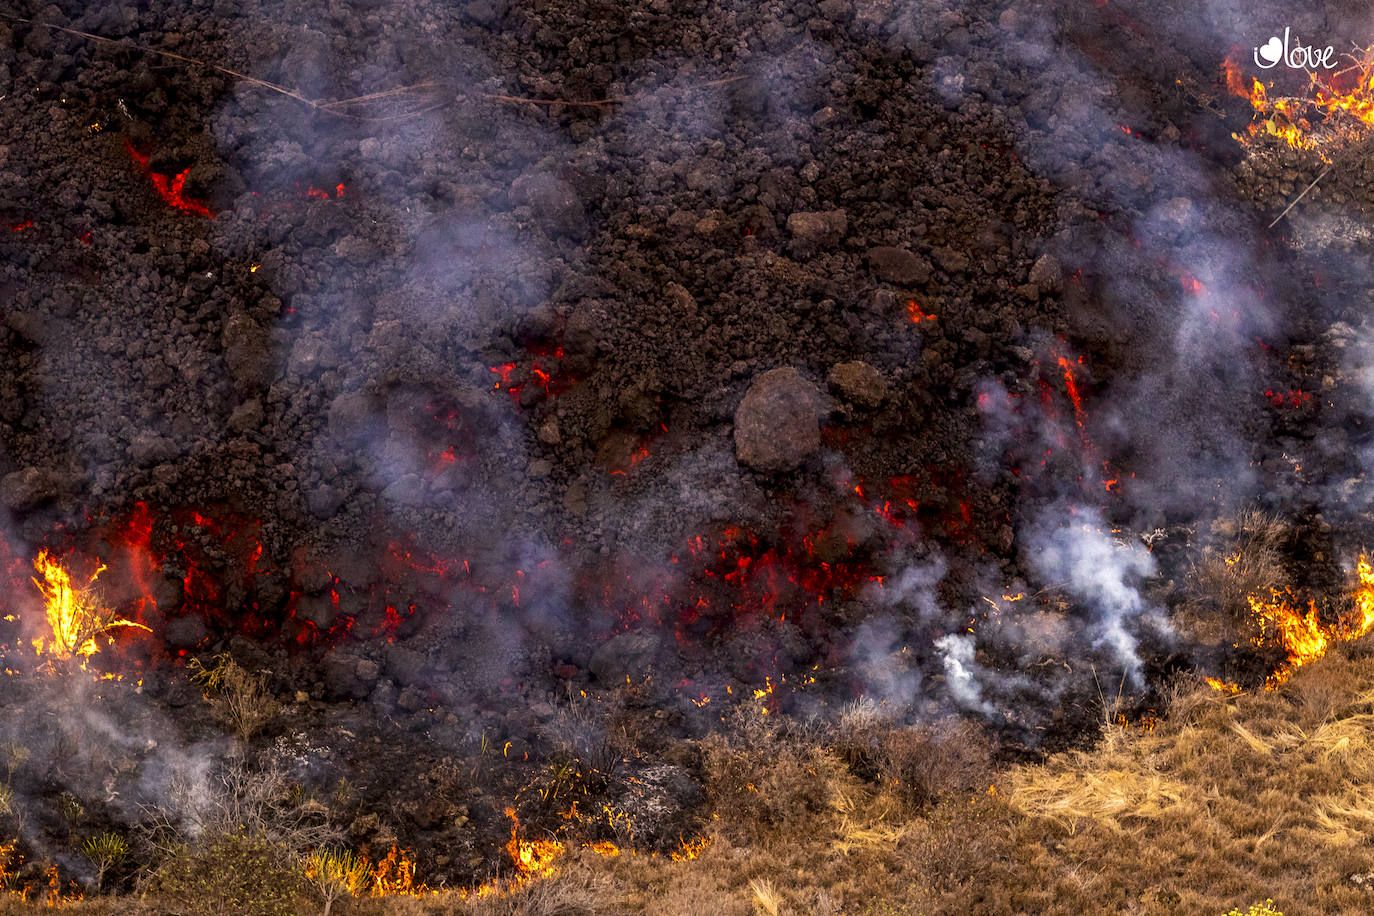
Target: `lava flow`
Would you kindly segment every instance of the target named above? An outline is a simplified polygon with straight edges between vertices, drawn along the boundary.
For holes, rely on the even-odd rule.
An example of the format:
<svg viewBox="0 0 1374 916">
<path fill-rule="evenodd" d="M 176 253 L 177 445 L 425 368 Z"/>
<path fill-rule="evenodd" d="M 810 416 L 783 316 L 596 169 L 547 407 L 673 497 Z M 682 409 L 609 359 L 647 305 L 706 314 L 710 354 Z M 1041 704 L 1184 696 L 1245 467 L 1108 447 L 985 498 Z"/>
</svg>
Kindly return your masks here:
<svg viewBox="0 0 1374 916">
<path fill-rule="evenodd" d="M 207 205 L 200 201 L 187 197 L 183 191 L 190 171 L 189 167 L 173 176 L 169 176 L 152 171 L 150 164 L 150 156 L 139 152 L 132 144 L 126 141 L 126 149 L 143 174 L 148 178 L 164 201 L 174 208 L 204 216 L 213 219 L 214 215 Z"/>
</svg>

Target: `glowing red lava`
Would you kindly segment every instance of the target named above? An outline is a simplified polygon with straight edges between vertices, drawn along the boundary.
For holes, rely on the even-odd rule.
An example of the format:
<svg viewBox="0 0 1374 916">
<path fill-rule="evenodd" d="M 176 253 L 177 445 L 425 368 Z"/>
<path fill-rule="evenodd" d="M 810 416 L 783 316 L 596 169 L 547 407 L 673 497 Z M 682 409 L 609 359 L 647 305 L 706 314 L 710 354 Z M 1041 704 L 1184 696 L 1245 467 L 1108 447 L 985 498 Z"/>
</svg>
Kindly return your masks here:
<svg viewBox="0 0 1374 916">
<path fill-rule="evenodd" d="M 150 156 L 139 152 L 130 142 L 126 141 L 125 145 L 129 154 L 160 195 L 170 206 L 184 211 L 198 214 L 213 219 L 214 215 L 206 204 L 185 196 L 184 187 L 190 171 L 190 166 L 174 176 L 168 176 L 152 171 L 150 165 Z"/>
</svg>

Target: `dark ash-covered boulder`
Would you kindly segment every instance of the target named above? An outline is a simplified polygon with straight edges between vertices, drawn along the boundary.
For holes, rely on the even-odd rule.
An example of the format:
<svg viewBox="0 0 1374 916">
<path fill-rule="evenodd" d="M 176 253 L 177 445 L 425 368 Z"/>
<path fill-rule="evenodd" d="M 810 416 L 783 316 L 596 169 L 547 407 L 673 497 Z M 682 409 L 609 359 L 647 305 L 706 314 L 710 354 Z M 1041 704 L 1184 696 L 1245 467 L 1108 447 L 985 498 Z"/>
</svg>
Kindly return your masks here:
<svg viewBox="0 0 1374 916">
<path fill-rule="evenodd" d="M 597 680 L 606 684 L 622 682 L 627 678 L 634 679 L 641 678 L 650 672 L 661 641 L 658 635 L 651 633 L 622 633 L 611 638 L 601 645 L 592 656 L 588 667 Z"/>
<path fill-rule="evenodd" d="M 221 344 L 230 374 L 239 390 L 244 391 L 266 386 L 275 374 L 269 340 L 267 332 L 251 318 L 243 314 L 234 314 L 227 320 L 221 334 Z"/>
<path fill-rule="evenodd" d="M 930 275 L 930 266 L 925 260 L 905 249 L 891 246 L 881 246 L 870 249 L 866 255 L 871 270 L 881 280 L 903 286 L 922 284 L 928 280 Z"/>
<path fill-rule="evenodd" d="M 572 185 L 546 172 L 531 170 L 514 181 L 511 188 L 511 199 L 518 206 L 529 207 L 540 222 L 554 235 L 560 234 L 576 240 L 583 238 L 587 229 L 585 210 L 581 201 Z"/>
<path fill-rule="evenodd" d="M 765 372 L 754 380 L 736 412 L 734 433 L 738 460 L 753 469 L 766 472 L 781 472 L 796 468 L 820 448 L 819 413 L 820 395 L 816 387 L 794 368 L 786 367 Z"/>
<path fill-rule="evenodd" d="M 834 365 L 828 375 L 829 384 L 847 400 L 859 407 L 872 408 L 879 406 L 890 395 L 890 388 L 884 376 L 874 367 L 862 361 L 855 360 Z"/>
<path fill-rule="evenodd" d="M 60 477 L 51 471 L 32 466 L 6 475 L 0 481 L 0 504 L 13 511 L 25 511 L 55 498 L 60 492 Z"/>
<path fill-rule="evenodd" d="M 808 258 L 823 248 L 837 245 L 847 233 L 848 223 L 846 211 L 838 209 L 833 211 L 800 212 L 792 213 L 787 219 L 787 227 L 792 236 L 790 248 L 795 257 Z"/>
</svg>

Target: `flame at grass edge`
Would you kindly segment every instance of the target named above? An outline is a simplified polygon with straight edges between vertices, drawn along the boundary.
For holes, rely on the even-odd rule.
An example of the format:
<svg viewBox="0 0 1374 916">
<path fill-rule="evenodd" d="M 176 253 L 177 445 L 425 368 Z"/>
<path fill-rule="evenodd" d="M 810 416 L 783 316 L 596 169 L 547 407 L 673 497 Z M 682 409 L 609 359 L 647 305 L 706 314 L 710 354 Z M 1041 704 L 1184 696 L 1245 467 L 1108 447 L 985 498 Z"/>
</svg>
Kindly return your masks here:
<svg viewBox="0 0 1374 916">
<path fill-rule="evenodd" d="M 1318 614 L 1315 602 L 1309 601 L 1306 612 L 1299 610 L 1292 594 L 1287 592 L 1274 592 L 1269 600 L 1249 597 L 1250 608 L 1258 622 L 1275 632 L 1277 640 L 1287 652 L 1287 661 L 1266 680 L 1266 687 L 1273 688 L 1285 683 L 1297 668 L 1323 657 L 1333 644 L 1358 639 L 1374 629 L 1374 566 L 1365 554 L 1360 554 L 1356 567 L 1356 580 L 1353 592 L 1354 612 L 1333 624 L 1323 624 Z"/>
</svg>

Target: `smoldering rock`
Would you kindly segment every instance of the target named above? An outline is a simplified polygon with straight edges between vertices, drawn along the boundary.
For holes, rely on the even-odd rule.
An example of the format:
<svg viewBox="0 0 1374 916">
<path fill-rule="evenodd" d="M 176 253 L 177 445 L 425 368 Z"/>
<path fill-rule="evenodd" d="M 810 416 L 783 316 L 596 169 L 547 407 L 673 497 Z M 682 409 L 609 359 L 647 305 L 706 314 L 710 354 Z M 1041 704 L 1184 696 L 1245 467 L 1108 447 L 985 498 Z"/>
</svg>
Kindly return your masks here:
<svg viewBox="0 0 1374 916">
<path fill-rule="evenodd" d="M 209 631 L 200 615 L 189 614 L 175 618 L 167 622 L 164 632 L 164 637 L 169 648 L 189 650 L 198 648 L 209 640 Z"/>
<path fill-rule="evenodd" d="M 818 413 L 821 404 L 819 391 L 794 368 L 786 366 L 763 373 L 751 384 L 735 414 L 734 433 L 738 460 L 745 465 L 763 472 L 782 472 L 796 468 L 820 448 L 820 435 Z"/>
<path fill-rule="evenodd" d="M 869 364 L 859 360 L 854 360 L 834 365 L 828 376 L 829 384 L 849 401 L 857 406 L 868 408 L 875 408 L 882 404 L 890 394 L 890 387 L 881 373 Z"/>
<path fill-rule="evenodd" d="M 622 682 L 628 677 L 632 680 L 638 679 L 650 673 L 662 640 L 657 634 L 640 632 L 619 634 L 606 641 L 592 655 L 588 667 L 597 680 L 606 684 Z"/>
<path fill-rule="evenodd" d="M 333 625 L 337 615 L 337 610 L 332 597 L 327 594 L 309 594 L 301 597 L 297 607 L 297 615 L 300 619 L 308 622 L 322 630 L 326 630 Z"/>
<path fill-rule="evenodd" d="M 903 286 L 919 285 L 928 281 L 930 276 L 930 266 L 925 260 L 905 249 L 891 246 L 880 246 L 868 250 L 867 259 L 871 270 L 881 280 Z"/>
<path fill-rule="evenodd" d="M 516 205 L 529 207 L 540 222 L 547 226 L 553 234 L 560 234 L 579 241 L 588 230 L 584 207 L 576 191 L 571 184 L 543 171 L 532 170 L 517 178 L 511 186 L 511 198 Z"/>
</svg>

